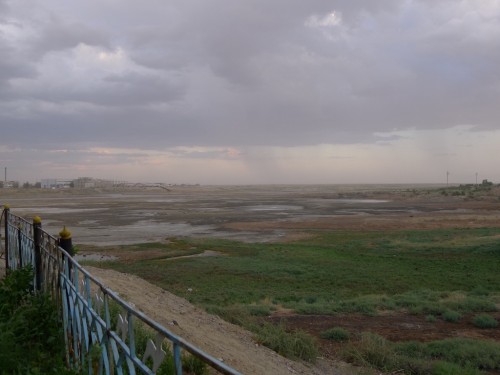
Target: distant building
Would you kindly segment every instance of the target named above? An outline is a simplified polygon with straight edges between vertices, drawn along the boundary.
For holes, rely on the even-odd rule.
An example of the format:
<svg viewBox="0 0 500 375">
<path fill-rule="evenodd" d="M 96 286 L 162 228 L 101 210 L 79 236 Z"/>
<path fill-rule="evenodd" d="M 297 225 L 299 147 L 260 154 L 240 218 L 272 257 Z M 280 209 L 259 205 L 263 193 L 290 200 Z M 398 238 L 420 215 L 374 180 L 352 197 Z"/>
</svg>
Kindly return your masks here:
<svg viewBox="0 0 500 375">
<path fill-rule="evenodd" d="M 85 188 L 109 188 L 114 186 L 114 181 L 100 179 L 96 179 L 89 177 L 79 177 L 73 181 L 73 184 L 74 188 L 84 189 Z"/>
<path fill-rule="evenodd" d="M 94 188 L 95 186 L 95 181 L 90 177 L 79 177 L 73 181 L 73 184 L 74 188 Z"/>
<path fill-rule="evenodd" d="M 70 188 L 72 185 L 73 181 L 71 180 L 50 179 L 42 179 L 41 182 L 41 188 L 45 189 L 49 189 Z"/>
<path fill-rule="evenodd" d="M 112 188 L 116 186 L 120 186 L 126 184 L 125 182 L 116 182 L 111 180 L 97 179 L 90 177 L 78 177 L 77 179 L 71 180 L 65 180 L 50 178 L 52 179 L 42 179 L 40 183 L 40 187 L 44 189 L 51 189 L 72 188 L 81 189 L 104 188 Z"/>
<path fill-rule="evenodd" d="M 1 185 L 0 187 L 5 188 L 19 188 L 19 182 L 17 181 L 1 181 Z"/>
<path fill-rule="evenodd" d="M 57 180 L 55 179 L 42 179 L 41 182 L 41 188 L 46 189 L 55 188 L 57 184 Z"/>
</svg>

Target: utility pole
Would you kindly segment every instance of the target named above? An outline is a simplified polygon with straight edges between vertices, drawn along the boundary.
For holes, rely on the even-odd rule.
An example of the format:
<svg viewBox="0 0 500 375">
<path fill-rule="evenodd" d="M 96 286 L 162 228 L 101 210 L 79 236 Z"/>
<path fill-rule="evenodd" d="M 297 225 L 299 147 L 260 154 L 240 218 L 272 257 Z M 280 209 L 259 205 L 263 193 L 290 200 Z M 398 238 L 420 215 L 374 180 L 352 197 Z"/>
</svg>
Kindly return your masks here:
<svg viewBox="0 0 500 375">
<path fill-rule="evenodd" d="M 477 172 L 475 173 L 476 179 L 476 187 L 478 184 L 478 173 Z"/>
<path fill-rule="evenodd" d="M 449 183 L 449 174 L 450 174 L 448 170 L 446 173 L 446 185 L 450 184 Z"/>
</svg>

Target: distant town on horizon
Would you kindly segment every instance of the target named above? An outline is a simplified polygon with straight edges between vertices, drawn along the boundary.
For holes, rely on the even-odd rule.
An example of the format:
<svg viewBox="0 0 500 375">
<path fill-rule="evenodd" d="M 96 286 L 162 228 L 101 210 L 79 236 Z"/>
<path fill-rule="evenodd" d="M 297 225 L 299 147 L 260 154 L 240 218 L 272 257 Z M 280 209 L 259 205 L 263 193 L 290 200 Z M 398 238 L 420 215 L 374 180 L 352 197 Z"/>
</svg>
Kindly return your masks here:
<svg viewBox="0 0 500 375">
<path fill-rule="evenodd" d="M 5 179 L 0 181 L 0 189 L 36 188 L 47 189 L 68 189 L 73 188 L 77 189 L 110 188 L 156 187 L 168 190 L 169 187 L 180 186 L 200 186 L 200 184 L 172 183 L 156 182 L 131 182 L 123 180 L 111 180 L 89 177 L 80 177 L 73 179 L 46 178 L 34 183 L 26 182 L 22 183 L 14 180 L 7 180 L 7 176 L 5 173 Z M 485 178 L 479 182 L 476 178 L 476 183 L 461 183 L 455 182 L 451 183 L 448 181 L 441 183 L 416 183 L 412 184 L 404 183 L 388 183 L 385 185 L 399 185 L 404 186 L 417 185 L 424 186 L 428 185 L 445 186 L 493 186 L 494 183 Z M 347 184 L 330 184 L 333 185 L 381 185 L 376 183 L 358 184 Z M 314 185 L 326 185 L 324 184 L 311 184 Z M 282 184 L 285 185 L 295 185 L 293 184 Z"/>
</svg>

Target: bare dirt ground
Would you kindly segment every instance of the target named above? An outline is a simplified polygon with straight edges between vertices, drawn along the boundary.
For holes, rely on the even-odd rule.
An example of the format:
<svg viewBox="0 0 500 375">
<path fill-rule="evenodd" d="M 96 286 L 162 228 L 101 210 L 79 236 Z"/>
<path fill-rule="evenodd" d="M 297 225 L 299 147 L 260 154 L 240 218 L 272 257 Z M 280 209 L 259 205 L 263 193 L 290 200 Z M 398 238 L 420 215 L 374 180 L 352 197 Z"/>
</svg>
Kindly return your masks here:
<svg viewBox="0 0 500 375">
<path fill-rule="evenodd" d="M 270 242 L 307 238 L 309 230 L 366 230 L 500 227 L 500 188 L 474 195 L 444 195 L 433 186 L 369 186 L 320 186 L 181 187 L 174 187 L 169 191 L 150 190 L 76 191 L 1 191 L 0 203 L 10 203 L 13 213 L 26 217 L 37 215 L 42 217 L 44 229 L 55 234 L 66 224 L 72 232 L 74 241 L 84 254 L 86 244 L 95 252 L 96 246 L 161 241 L 167 238 L 187 236 L 227 238 L 250 242 Z M 331 360 L 335 357 L 336 344 L 320 339 L 323 356 L 314 367 L 284 359 L 268 349 L 257 345 L 250 333 L 205 313 L 179 298 L 134 276 L 92 268 L 91 272 L 159 322 L 169 327 L 174 319 L 180 324 L 171 327 L 173 331 L 246 374 L 345 374 L 356 373 L 355 369 Z M 458 336 L 500 340 L 499 328 L 482 330 L 475 328 L 466 316 L 460 323 L 427 322 L 421 317 L 404 314 L 396 314 L 371 317 L 357 315 L 341 316 L 304 316 L 287 314 L 267 318 L 274 321 L 284 320 L 288 327 L 302 329 L 318 337 L 320 332 L 333 326 L 345 327 L 352 332 L 372 331 L 394 341 L 409 340 L 425 341 Z"/>
</svg>

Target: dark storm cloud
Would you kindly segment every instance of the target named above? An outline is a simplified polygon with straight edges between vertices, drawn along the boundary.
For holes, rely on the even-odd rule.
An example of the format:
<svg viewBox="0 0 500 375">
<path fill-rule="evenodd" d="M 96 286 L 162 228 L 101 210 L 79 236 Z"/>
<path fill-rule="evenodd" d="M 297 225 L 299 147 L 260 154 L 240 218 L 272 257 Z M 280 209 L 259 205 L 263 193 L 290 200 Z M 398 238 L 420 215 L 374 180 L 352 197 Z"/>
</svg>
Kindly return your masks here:
<svg viewBox="0 0 500 375">
<path fill-rule="evenodd" d="M 89 45 L 101 46 L 110 48 L 111 44 L 108 39 L 107 35 L 103 31 L 89 27 L 79 22 L 67 23 L 53 15 L 45 23 L 41 25 L 37 35 L 34 39 L 32 47 L 35 54 L 43 55 L 50 52 L 73 48 L 82 43 Z"/>
<path fill-rule="evenodd" d="M 35 76 L 36 71 L 34 66 L 28 63 L 19 62 L 14 59 L 10 57 L 13 51 L 8 46 L 4 46 L 0 45 L 0 56 L 4 57 L 0 61 L 0 83 L 2 86 L 0 89 L 0 93 L 5 90 L 7 85 L 10 78 L 31 77 Z"/>
<path fill-rule="evenodd" d="M 1 18 L 0 51 L 4 57 L 0 62 L 0 121 L 4 139 L 20 145 L 32 138 L 49 148 L 55 143 L 91 143 L 119 147 L 161 148 L 182 145 L 233 146 L 376 142 L 376 133 L 408 128 L 434 129 L 466 124 L 485 129 L 498 128 L 500 83 L 500 8 L 494 0 L 479 4 L 471 1 L 289 1 L 188 1 L 175 4 L 152 0 L 145 2 L 115 2 L 68 4 L 55 1 L 38 8 L 30 2 L 0 2 L 7 15 Z"/>
<path fill-rule="evenodd" d="M 182 97 L 184 88 L 177 80 L 154 75 L 135 72 L 126 72 L 122 74 L 111 74 L 103 77 L 99 80 L 102 84 L 100 88 L 95 90 L 89 90 L 85 87 L 73 87 L 72 91 L 64 87 L 53 87 L 41 86 L 30 91 L 30 96 L 32 100 L 36 100 L 61 106 L 67 108 L 83 103 L 99 107 L 100 112 L 106 112 L 106 107 L 111 112 L 118 108 L 116 120 L 120 122 L 124 120 L 122 110 L 126 112 L 132 108 L 141 108 L 141 106 L 173 101 Z M 73 115 L 75 111 L 69 111 Z"/>
</svg>

